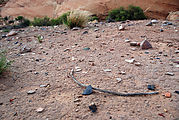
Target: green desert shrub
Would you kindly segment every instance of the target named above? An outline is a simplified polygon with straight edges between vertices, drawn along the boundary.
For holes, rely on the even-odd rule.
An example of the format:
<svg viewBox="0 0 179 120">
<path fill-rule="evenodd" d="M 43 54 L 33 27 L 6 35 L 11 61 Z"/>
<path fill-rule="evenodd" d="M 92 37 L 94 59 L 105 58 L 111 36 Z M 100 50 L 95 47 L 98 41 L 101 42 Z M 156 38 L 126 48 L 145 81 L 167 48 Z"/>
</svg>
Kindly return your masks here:
<svg viewBox="0 0 179 120">
<path fill-rule="evenodd" d="M 30 23 L 34 26 L 50 26 L 51 24 L 50 18 L 48 17 L 41 18 L 37 18 L 35 17 L 33 21 Z"/>
<path fill-rule="evenodd" d="M 133 20 L 139 20 L 146 19 L 146 17 L 143 12 L 143 10 L 139 7 L 130 5 L 127 10 L 123 8 L 123 7 L 111 10 L 108 14 L 107 19 L 108 21 L 109 19 L 113 21 L 118 21 Z"/>
<path fill-rule="evenodd" d="M 0 74 L 1 74 L 9 68 L 12 62 L 13 61 L 8 61 L 4 52 L 0 52 Z"/>
<path fill-rule="evenodd" d="M 58 25 L 60 25 L 67 21 L 67 16 L 69 16 L 70 12 L 68 12 L 63 14 L 57 18 L 55 18 L 51 19 L 50 24 L 51 22 L 51 26 Z"/>
<path fill-rule="evenodd" d="M 128 19 L 129 17 L 128 11 L 126 10 L 122 7 L 121 8 L 117 9 L 119 8 L 111 10 L 108 14 L 107 20 L 108 19 L 110 19 L 116 21 L 123 21 Z"/>
<path fill-rule="evenodd" d="M 24 17 L 23 16 L 19 16 L 15 18 L 16 21 L 20 21 L 24 20 Z"/>
<path fill-rule="evenodd" d="M 26 19 L 23 19 L 21 23 L 19 25 L 23 27 L 26 27 L 30 25 L 31 24 L 30 20 Z"/>
<path fill-rule="evenodd" d="M 98 16 L 94 15 L 95 16 L 90 16 L 89 19 L 89 21 L 99 20 Z"/>
<path fill-rule="evenodd" d="M 129 19 L 132 20 L 141 20 L 146 19 L 146 17 L 143 11 L 140 7 L 136 6 L 129 5 L 131 6 L 128 7 Z"/>
<path fill-rule="evenodd" d="M 71 29 L 75 27 L 84 27 L 88 21 L 88 15 L 86 14 L 82 11 L 73 11 L 71 12 L 70 13 L 68 17 L 67 15 L 67 21 L 64 21 L 65 26 L 66 25 Z"/>
<path fill-rule="evenodd" d="M 69 16 L 70 12 L 68 12 L 63 14 L 57 18 L 54 18 L 50 19 L 49 17 L 39 18 L 34 18 L 33 22 L 32 20 L 31 23 L 34 27 L 35 26 L 51 26 L 60 25 L 64 23 L 65 21 L 65 24 L 67 20 L 67 16 Z"/>
</svg>

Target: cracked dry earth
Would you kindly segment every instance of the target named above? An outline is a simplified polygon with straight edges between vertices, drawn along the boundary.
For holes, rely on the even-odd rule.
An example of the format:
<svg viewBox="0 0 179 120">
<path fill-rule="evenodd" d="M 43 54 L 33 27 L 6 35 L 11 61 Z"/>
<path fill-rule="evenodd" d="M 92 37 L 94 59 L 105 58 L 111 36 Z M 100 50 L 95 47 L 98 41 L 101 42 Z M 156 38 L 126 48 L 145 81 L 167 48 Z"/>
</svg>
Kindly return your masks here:
<svg viewBox="0 0 179 120">
<path fill-rule="evenodd" d="M 160 32 L 162 21 L 152 26 L 144 26 L 149 20 L 142 21 L 132 21 L 123 24 L 130 25 L 123 31 L 118 31 L 116 25 L 121 23 L 109 23 L 90 25 L 89 29 L 87 28 L 74 31 L 67 29 L 63 26 L 59 26 L 54 28 L 50 27 L 31 27 L 15 30 L 19 33 L 14 36 L 0 39 L 0 49 L 7 49 L 7 55 L 9 60 L 14 60 L 11 69 L 2 75 L 0 79 L 0 119 L 3 120 L 86 120 L 172 120 L 179 120 L 179 95 L 174 91 L 179 90 L 179 71 L 178 64 L 173 62 L 179 59 L 179 54 L 175 52 L 179 49 L 179 37 L 178 28 L 179 22 L 173 22 L 174 25 L 169 25 L 162 28 L 164 31 Z M 85 84 L 89 84 L 95 87 L 123 93 L 150 92 L 154 92 L 147 89 L 147 85 L 156 85 L 155 91 L 159 91 L 158 95 L 127 97 L 116 96 L 98 92 L 97 91 L 90 95 L 86 96 L 82 95 L 83 89 L 76 84 L 68 75 L 71 69 L 76 67 L 80 67 L 81 71 L 75 73 L 75 77 L 81 82 Z M 140 48 L 131 46 L 124 41 L 128 39 L 133 42 L 141 42 L 145 36 L 152 45 L 154 49 L 144 50 L 140 50 Z M 27 53 L 22 54 L 18 53 L 25 44 L 33 50 Z M 141 63 L 141 67 L 124 61 L 132 58 Z M 88 107 L 91 103 L 95 103 L 97 107 L 97 113 L 91 112 Z M 167 98 L 163 96 L 167 91 L 172 94 L 171 98 Z M 44 36 L 42 43 L 38 43 L 37 36 Z M 26 94 L 31 90 L 35 90 L 35 94 Z M 172 76 L 166 75 L 167 71 L 175 74 Z M 44 108 L 40 113 L 36 111 L 39 108 Z M 88 51 L 83 49 L 87 47 L 91 48 Z M 119 74 L 124 71 L 126 75 Z M 112 71 L 104 71 L 109 68 Z M 120 82 L 115 79 L 121 78 Z"/>
</svg>

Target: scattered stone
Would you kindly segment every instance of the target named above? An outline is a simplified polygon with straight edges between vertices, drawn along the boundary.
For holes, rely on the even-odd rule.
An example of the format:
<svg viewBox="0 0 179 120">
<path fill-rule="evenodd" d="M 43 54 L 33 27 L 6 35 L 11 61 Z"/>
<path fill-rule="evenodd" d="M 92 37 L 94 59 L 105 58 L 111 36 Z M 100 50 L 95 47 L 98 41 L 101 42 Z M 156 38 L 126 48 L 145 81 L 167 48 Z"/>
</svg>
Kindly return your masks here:
<svg viewBox="0 0 179 120">
<path fill-rule="evenodd" d="M 164 53 L 160 51 L 159 54 L 160 54 Z"/>
<path fill-rule="evenodd" d="M 121 71 L 120 74 L 125 75 L 126 73 L 127 72 Z"/>
<path fill-rule="evenodd" d="M 168 112 L 168 110 L 166 109 L 164 109 L 164 112 Z"/>
<path fill-rule="evenodd" d="M 17 34 L 17 32 L 12 30 L 12 31 L 9 32 L 6 36 L 8 37 L 13 36 Z"/>
<path fill-rule="evenodd" d="M 80 109 L 76 109 L 75 112 L 78 112 L 79 110 Z"/>
<path fill-rule="evenodd" d="M 92 102 L 89 106 L 89 108 L 93 113 L 97 111 L 97 106 L 93 103 Z"/>
<path fill-rule="evenodd" d="M 48 72 L 45 72 L 46 77 L 48 74 Z"/>
<path fill-rule="evenodd" d="M 18 115 L 16 111 L 13 116 L 17 116 Z"/>
<path fill-rule="evenodd" d="M 75 67 L 75 71 L 78 72 L 82 71 L 83 70 L 79 67 Z"/>
<path fill-rule="evenodd" d="M 175 93 L 179 94 L 179 91 L 175 91 Z"/>
<path fill-rule="evenodd" d="M 88 34 L 88 31 L 85 31 L 81 34 Z"/>
<path fill-rule="evenodd" d="M 177 68 L 179 68 L 179 65 L 174 66 Z"/>
<path fill-rule="evenodd" d="M 155 24 L 158 23 L 158 20 L 154 20 L 156 19 L 152 20 L 151 19 L 151 23 Z"/>
<path fill-rule="evenodd" d="M 49 86 L 47 85 L 40 85 L 40 88 Z"/>
<path fill-rule="evenodd" d="M 168 72 L 164 75 L 174 76 L 175 74 L 171 72 Z"/>
<path fill-rule="evenodd" d="M 141 63 L 137 62 L 133 63 L 137 66 L 141 66 Z"/>
<path fill-rule="evenodd" d="M 94 33 L 95 32 L 99 31 L 99 28 L 95 28 L 97 29 L 94 29 Z"/>
<path fill-rule="evenodd" d="M 26 53 L 31 52 L 31 48 L 27 47 L 29 46 L 24 46 L 20 51 L 21 55 L 22 54 Z"/>
<path fill-rule="evenodd" d="M 132 51 L 136 51 L 138 49 L 134 48 L 131 48 Z"/>
<path fill-rule="evenodd" d="M 82 49 L 86 51 L 89 50 L 91 49 L 88 47 Z"/>
<path fill-rule="evenodd" d="M 92 92 L 92 86 L 90 84 L 89 87 L 88 85 L 84 91 L 83 91 L 82 95 L 88 95 L 92 94 L 93 90 Z"/>
<path fill-rule="evenodd" d="M 175 53 L 178 54 L 179 52 L 179 50 L 176 50 Z"/>
<path fill-rule="evenodd" d="M 4 38 L 8 37 L 5 35 L 0 36 L 3 38 Z"/>
<path fill-rule="evenodd" d="M 143 49 L 148 49 L 152 48 L 152 45 L 146 40 L 142 41 L 140 44 L 140 48 Z"/>
<path fill-rule="evenodd" d="M 130 42 L 130 46 L 139 46 L 140 44 L 136 42 Z"/>
<path fill-rule="evenodd" d="M 159 113 L 158 115 L 163 117 L 164 118 L 166 117 L 162 114 L 164 113 Z"/>
<path fill-rule="evenodd" d="M 80 99 L 76 99 L 75 98 L 74 103 L 82 101 Z"/>
<path fill-rule="evenodd" d="M 118 82 L 119 83 L 123 80 L 120 78 L 116 78 L 116 79 Z"/>
<path fill-rule="evenodd" d="M 131 59 L 131 60 L 126 59 L 125 61 L 132 64 L 135 62 L 135 59 Z"/>
<path fill-rule="evenodd" d="M 125 26 L 124 25 L 120 25 L 118 28 L 120 31 L 125 30 Z"/>
<path fill-rule="evenodd" d="M 32 94 L 36 93 L 36 90 L 31 90 L 26 93 L 28 94 Z"/>
<path fill-rule="evenodd" d="M 165 30 L 161 29 L 160 28 L 160 32 L 163 32 Z"/>
<path fill-rule="evenodd" d="M 70 48 L 67 48 L 63 50 L 65 51 L 63 52 L 70 51 Z"/>
<path fill-rule="evenodd" d="M 179 60 L 173 60 L 173 63 L 175 63 L 179 64 Z"/>
<path fill-rule="evenodd" d="M 168 55 L 167 54 L 163 54 L 163 56 L 167 57 Z"/>
<path fill-rule="evenodd" d="M 1 103 L 0 101 L 0 105 L 3 105 L 2 101 Z"/>
<path fill-rule="evenodd" d="M 146 87 L 150 90 L 155 90 L 155 85 L 149 85 Z"/>
<path fill-rule="evenodd" d="M 76 60 L 75 59 L 75 57 L 72 57 L 72 61 Z"/>
<path fill-rule="evenodd" d="M 42 113 L 44 110 L 45 109 L 41 107 L 37 109 L 36 110 L 37 113 Z"/>
<path fill-rule="evenodd" d="M 14 44 L 18 44 L 18 41 L 14 43 Z"/>
<path fill-rule="evenodd" d="M 170 92 L 166 92 L 165 95 L 166 98 L 171 98 L 171 93 Z"/>
<path fill-rule="evenodd" d="M 98 24 L 98 20 L 95 20 L 90 23 L 94 24 Z"/>
<path fill-rule="evenodd" d="M 76 27 L 72 28 L 72 31 L 75 31 L 81 29 L 79 27 Z"/>
<path fill-rule="evenodd" d="M 104 69 L 105 72 L 111 72 L 113 70 L 109 69 Z"/>
<path fill-rule="evenodd" d="M 38 75 L 40 73 L 38 72 L 34 72 L 35 75 Z"/>
<path fill-rule="evenodd" d="M 127 37 L 125 40 L 126 43 L 129 43 L 130 41 Z"/>
<path fill-rule="evenodd" d="M 146 51 L 143 53 L 148 54 L 149 54 L 149 51 Z"/>
<path fill-rule="evenodd" d="M 145 25 L 147 26 L 152 26 L 152 22 L 150 22 Z"/>
<path fill-rule="evenodd" d="M 167 21 L 163 21 L 163 25 L 165 26 L 166 25 L 173 25 L 173 23 Z"/>
</svg>

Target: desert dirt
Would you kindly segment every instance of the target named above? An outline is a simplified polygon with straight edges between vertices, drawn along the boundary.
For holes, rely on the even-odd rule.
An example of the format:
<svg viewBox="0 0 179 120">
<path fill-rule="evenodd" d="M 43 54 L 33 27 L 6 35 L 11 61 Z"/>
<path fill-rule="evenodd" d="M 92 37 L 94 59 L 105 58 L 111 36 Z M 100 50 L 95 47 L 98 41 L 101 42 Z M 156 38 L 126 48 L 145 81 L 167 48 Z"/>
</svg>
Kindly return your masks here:
<svg viewBox="0 0 179 120">
<path fill-rule="evenodd" d="M 74 31 L 68 29 L 63 26 L 51 27 L 31 27 L 15 30 L 19 33 L 17 35 L 0 39 L 0 50 L 6 49 L 9 60 L 14 60 L 11 68 L 0 77 L 0 119 L 3 120 L 110 120 L 173 120 L 179 118 L 179 95 L 174 91 L 179 90 L 179 69 L 178 64 L 173 62 L 179 59 L 179 54 L 175 51 L 179 49 L 179 37 L 178 28 L 179 22 L 173 22 L 174 25 L 168 25 L 163 27 L 164 32 L 160 32 L 162 21 L 152 26 L 145 26 L 150 20 L 142 21 L 131 21 L 122 24 L 128 25 L 125 30 L 119 31 L 116 26 L 121 23 L 104 23 L 92 24 L 88 27 Z M 75 78 L 82 83 L 103 89 L 125 93 L 148 92 L 158 91 L 160 93 L 156 95 L 127 97 L 117 96 L 95 91 L 90 95 L 82 95 L 83 89 L 76 84 L 69 75 L 71 69 L 75 69 L 75 67 L 79 67 L 81 71 L 75 73 Z M 153 48 L 146 50 L 142 50 L 138 47 L 133 47 L 124 40 L 128 39 L 132 42 L 141 42 L 146 38 L 152 44 Z M 88 107 L 91 103 L 95 103 L 97 107 L 96 113 L 92 113 Z M 126 62 L 125 59 L 134 59 L 142 65 L 138 66 Z M 25 46 L 31 47 L 31 52 L 21 54 L 20 51 Z M 155 85 L 156 89 L 153 91 L 147 89 L 147 85 Z M 167 91 L 172 95 L 170 99 L 163 96 Z M 37 37 L 39 35 L 44 37 L 41 44 L 39 43 Z M 35 90 L 35 94 L 26 94 L 31 90 Z M 166 75 L 167 71 L 175 74 L 172 76 Z M 83 49 L 87 47 L 91 48 L 88 51 Z M 120 74 L 122 70 L 125 72 L 125 75 Z M 40 107 L 43 110 L 36 112 Z M 121 78 L 120 82 L 115 79 Z M 85 30 L 89 33 L 83 34 Z M 104 71 L 111 68 L 111 71 Z M 6 34 L 1 31 L 1 35 Z"/>
</svg>

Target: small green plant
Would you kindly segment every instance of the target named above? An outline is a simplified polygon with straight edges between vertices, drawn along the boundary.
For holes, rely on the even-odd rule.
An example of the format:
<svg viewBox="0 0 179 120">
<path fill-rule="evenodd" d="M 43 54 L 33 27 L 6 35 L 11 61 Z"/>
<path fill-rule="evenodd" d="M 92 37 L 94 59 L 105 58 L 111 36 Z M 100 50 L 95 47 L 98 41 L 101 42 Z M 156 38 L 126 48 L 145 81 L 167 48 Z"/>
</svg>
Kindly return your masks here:
<svg viewBox="0 0 179 120">
<path fill-rule="evenodd" d="M 20 22 L 19 23 L 18 25 L 14 25 L 14 28 L 20 28 L 29 26 L 31 24 L 30 20 L 27 19 L 22 16 L 19 16 L 15 18 L 15 20 Z"/>
<path fill-rule="evenodd" d="M 28 26 L 31 24 L 30 20 L 24 18 L 20 24 L 19 25 L 23 27 L 27 27 Z"/>
<path fill-rule="evenodd" d="M 146 19 L 146 17 L 143 12 L 143 10 L 139 7 L 130 5 L 127 10 L 123 8 L 123 7 L 111 10 L 108 14 L 107 19 L 109 19 L 113 21 L 118 21 L 133 20 L 141 20 Z"/>
<path fill-rule="evenodd" d="M 34 18 L 34 21 L 31 22 L 33 26 L 50 26 L 51 25 L 50 20 L 50 18 L 49 17 L 46 17 L 42 18 Z"/>
<path fill-rule="evenodd" d="M 41 43 L 42 43 L 43 37 L 44 36 L 39 35 L 38 37 L 37 35 L 38 42 Z"/>
<path fill-rule="evenodd" d="M 95 16 L 91 16 L 89 17 L 89 21 L 92 21 L 97 20 L 98 22 L 99 19 L 96 15 Z"/>
<path fill-rule="evenodd" d="M 24 20 L 24 17 L 23 16 L 19 16 L 15 18 L 16 21 L 20 21 Z"/>
<path fill-rule="evenodd" d="M 61 16 L 57 18 L 59 20 L 60 24 L 66 23 L 67 22 L 67 18 L 70 14 L 70 12 L 67 12 L 61 15 Z"/>
<path fill-rule="evenodd" d="M 141 20 L 146 19 L 146 17 L 143 11 L 140 7 L 130 5 L 128 8 L 129 18 L 131 20 Z"/>
<path fill-rule="evenodd" d="M 8 61 L 5 55 L 5 52 L 0 52 L 0 74 L 2 74 L 5 70 L 6 72 L 7 68 L 9 68 L 11 65 L 12 61 Z"/>
<path fill-rule="evenodd" d="M 10 32 L 10 30 L 8 29 L 3 29 L 3 32 Z"/>
<path fill-rule="evenodd" d="M 88 16 L 87 15 L 82 12 L 84 11 L 73 11 L 71 12 L 70 13 L 68 17 L 67 15 L 67 21 L 64 21 L 65 26 L 66 25 L 71 29 L 75 27 L 84 27 L 86 24 L 88 20 Z"/>
</svg>

